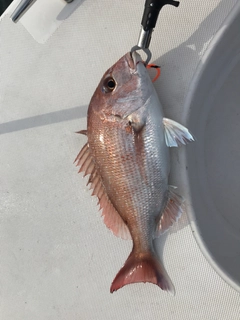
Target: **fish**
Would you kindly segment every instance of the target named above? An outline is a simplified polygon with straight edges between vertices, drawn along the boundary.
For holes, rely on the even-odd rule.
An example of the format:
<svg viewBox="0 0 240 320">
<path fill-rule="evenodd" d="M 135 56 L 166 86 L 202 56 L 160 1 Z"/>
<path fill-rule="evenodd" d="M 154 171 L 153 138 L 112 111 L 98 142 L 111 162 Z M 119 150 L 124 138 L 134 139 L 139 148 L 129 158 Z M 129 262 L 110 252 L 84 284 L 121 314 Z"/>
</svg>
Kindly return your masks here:
<svg viewBox="0 0 240 320">
<path fill-rule="evenodd" d="M 142 282 L 147 282 L 157 285 L 163 290 L 175 294 L 175 288 L 162 263 L 156 253 L 154 247 L 154 239 L 167 231 L 180 216 L 183 211 L 183 198 L 177 194 L 175 187 L 169 185 L 168 181 L 170 170 L 170 164 L 169 147 L 176 147 L 192 142 L 194 138 L 187 128 L 175 121 L 164 117 L 163 110 L 156 91 L 153 85 L 141 56 L 136 52 L 130 53 L 128 52 L 106 71 L 92 97 L 87 111 L 87 130 L 82 130 L 78 133 L 86 135 L 87 141 L 77 156 L 75 162 L 84 176 L 89 175 L 87 183 L 92 191 L 92 196 L 97 196 L 104 223 L 115 235 L 124 239 L 131 239 L 133 244 L 132 250 L 124 265 L 117 274 L 110 287 L 111 293 L 128 284 Z"/>
</svg>

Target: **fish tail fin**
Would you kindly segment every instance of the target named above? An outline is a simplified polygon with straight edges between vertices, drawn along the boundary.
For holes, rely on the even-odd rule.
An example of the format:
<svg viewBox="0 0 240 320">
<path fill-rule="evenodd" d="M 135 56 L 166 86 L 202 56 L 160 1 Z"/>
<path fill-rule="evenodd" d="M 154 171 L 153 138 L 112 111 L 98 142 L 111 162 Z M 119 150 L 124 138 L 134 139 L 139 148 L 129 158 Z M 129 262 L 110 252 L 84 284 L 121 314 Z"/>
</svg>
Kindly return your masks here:
<svg viewBox="0 0 240 320">
<path fill-rule="evenodd" d="M 133 250 L 125 263 L 116 276 L 112 283 L 110 290 L 111 293 L 130 283 L 144 282 L 149 282 L 158 285 L 161 289 L 169 292 L 175 295 L 175 290 L 174 286 L 171 281 L 171 280 L 163 266 L 158 260 L 154 254 L 150 253 L 139 255 L 134 254 Z"/>
</svg>

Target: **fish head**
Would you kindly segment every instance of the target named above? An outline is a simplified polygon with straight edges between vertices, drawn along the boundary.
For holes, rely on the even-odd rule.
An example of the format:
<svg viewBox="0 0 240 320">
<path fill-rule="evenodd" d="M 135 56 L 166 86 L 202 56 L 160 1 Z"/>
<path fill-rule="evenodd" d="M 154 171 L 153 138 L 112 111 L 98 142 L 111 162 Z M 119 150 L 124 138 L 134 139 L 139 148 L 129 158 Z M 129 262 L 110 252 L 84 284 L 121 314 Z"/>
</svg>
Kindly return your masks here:
<svg viewBox="0 0 240 320">
<path fill-rule="evenodd" d="M 127 118 L 131 114 L 143 106 L 150 96 L 153 90 L 153 86 L 141 56 L 136 52 L 131 53 L 129 52 L 121 58 L 110 68 L 105 72 L 92 98 L 89 106 L 88 115 L 92 112 L 97 113 L 103 117 L 113 116 L 123 120 Z"/>
</svg>

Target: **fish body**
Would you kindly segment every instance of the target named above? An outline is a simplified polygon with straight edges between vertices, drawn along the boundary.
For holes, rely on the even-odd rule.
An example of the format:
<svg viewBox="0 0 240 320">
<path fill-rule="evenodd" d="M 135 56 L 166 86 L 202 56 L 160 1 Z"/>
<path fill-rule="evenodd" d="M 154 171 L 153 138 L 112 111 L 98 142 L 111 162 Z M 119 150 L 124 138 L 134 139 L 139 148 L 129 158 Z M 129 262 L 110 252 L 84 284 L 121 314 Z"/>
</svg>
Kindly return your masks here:
<svg viewBox="0 0 240 320">
<path fill-rule="evenodd" d="M 87 136 L 88 141 L 76 158 L 77 164 L 85 174 L 90 174 L 89 179 L 94 194 L 98 197 L 105 224 L 112 230 L 114 234 L 133 241 L 133 249 L 128 259 L 113 281 L 110 291 L 112 292 L 127 284 L 137 282 L 150 282 L 156 284 L 164 290 L 174 293 L 174 287 L 162 264 L 155 253 L 153 243 L 154 238 L 168 229 L 178 218 L 182 211 L 182 198 L 175 193 L 174 189 L 168 186 L 168 178 L 170 170 L 169 146 L 177 146 L 193 140 L 193 138 L 186 128 L 171 120 L 164 118 L 162 108 L 145 66 L 137 53 L 127 53 L 104 74 L 91 100 L 88 110 Z"/>
</svg>

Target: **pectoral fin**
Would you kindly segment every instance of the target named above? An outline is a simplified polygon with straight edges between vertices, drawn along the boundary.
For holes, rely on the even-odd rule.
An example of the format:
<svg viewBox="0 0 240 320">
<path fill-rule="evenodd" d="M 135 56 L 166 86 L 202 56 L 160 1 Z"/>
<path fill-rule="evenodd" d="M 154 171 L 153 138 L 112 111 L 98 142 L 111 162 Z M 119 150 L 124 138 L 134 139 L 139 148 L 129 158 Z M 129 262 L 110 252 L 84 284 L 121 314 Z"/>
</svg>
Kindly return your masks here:
<svg viewBox="0 0 240 320">
<path fill-rule="evenodd" d="M 169 147 L 177 147 L 181 145 L 185 145 L 190 142 L 195 140 L 194 139 L 194 138 L 187 128 L 177 122 L 167 118 L 163 118 L 163 122 L 165 129 L 165 137 L 166 145 Z"/>
<path fill-rule="evenodd" d="M 127 120 L 128 118 L 129 123 L 134 130 L 136 134 L 140 133 L 146 124 L 147 114 L 146 108 L 139 108 L 138 110 L 129 115 L 128 114 Z"/>
<path fill-rule="evenodd" d="M 88 173 L 90 175 L 87 184 L 88 186 L 90 183 L 90 189 L 93 189 L 92 194 L 97 196 L 99 201 L 100 209 L 102 209 L 102 214 L 103 220 L 105 224 L 113 233 L 115 235 L 124 239 L 131 239 L 131 235 L 127 226 L 110 201 L 104 187 L 100 174 L 99 174 L 91 155 L 89 148 L 88 143 L 86 143 L 75 159 L 76 165 L 80 167 L 79 172 L 83 172 L 85 177 Z"/>
</svg>

